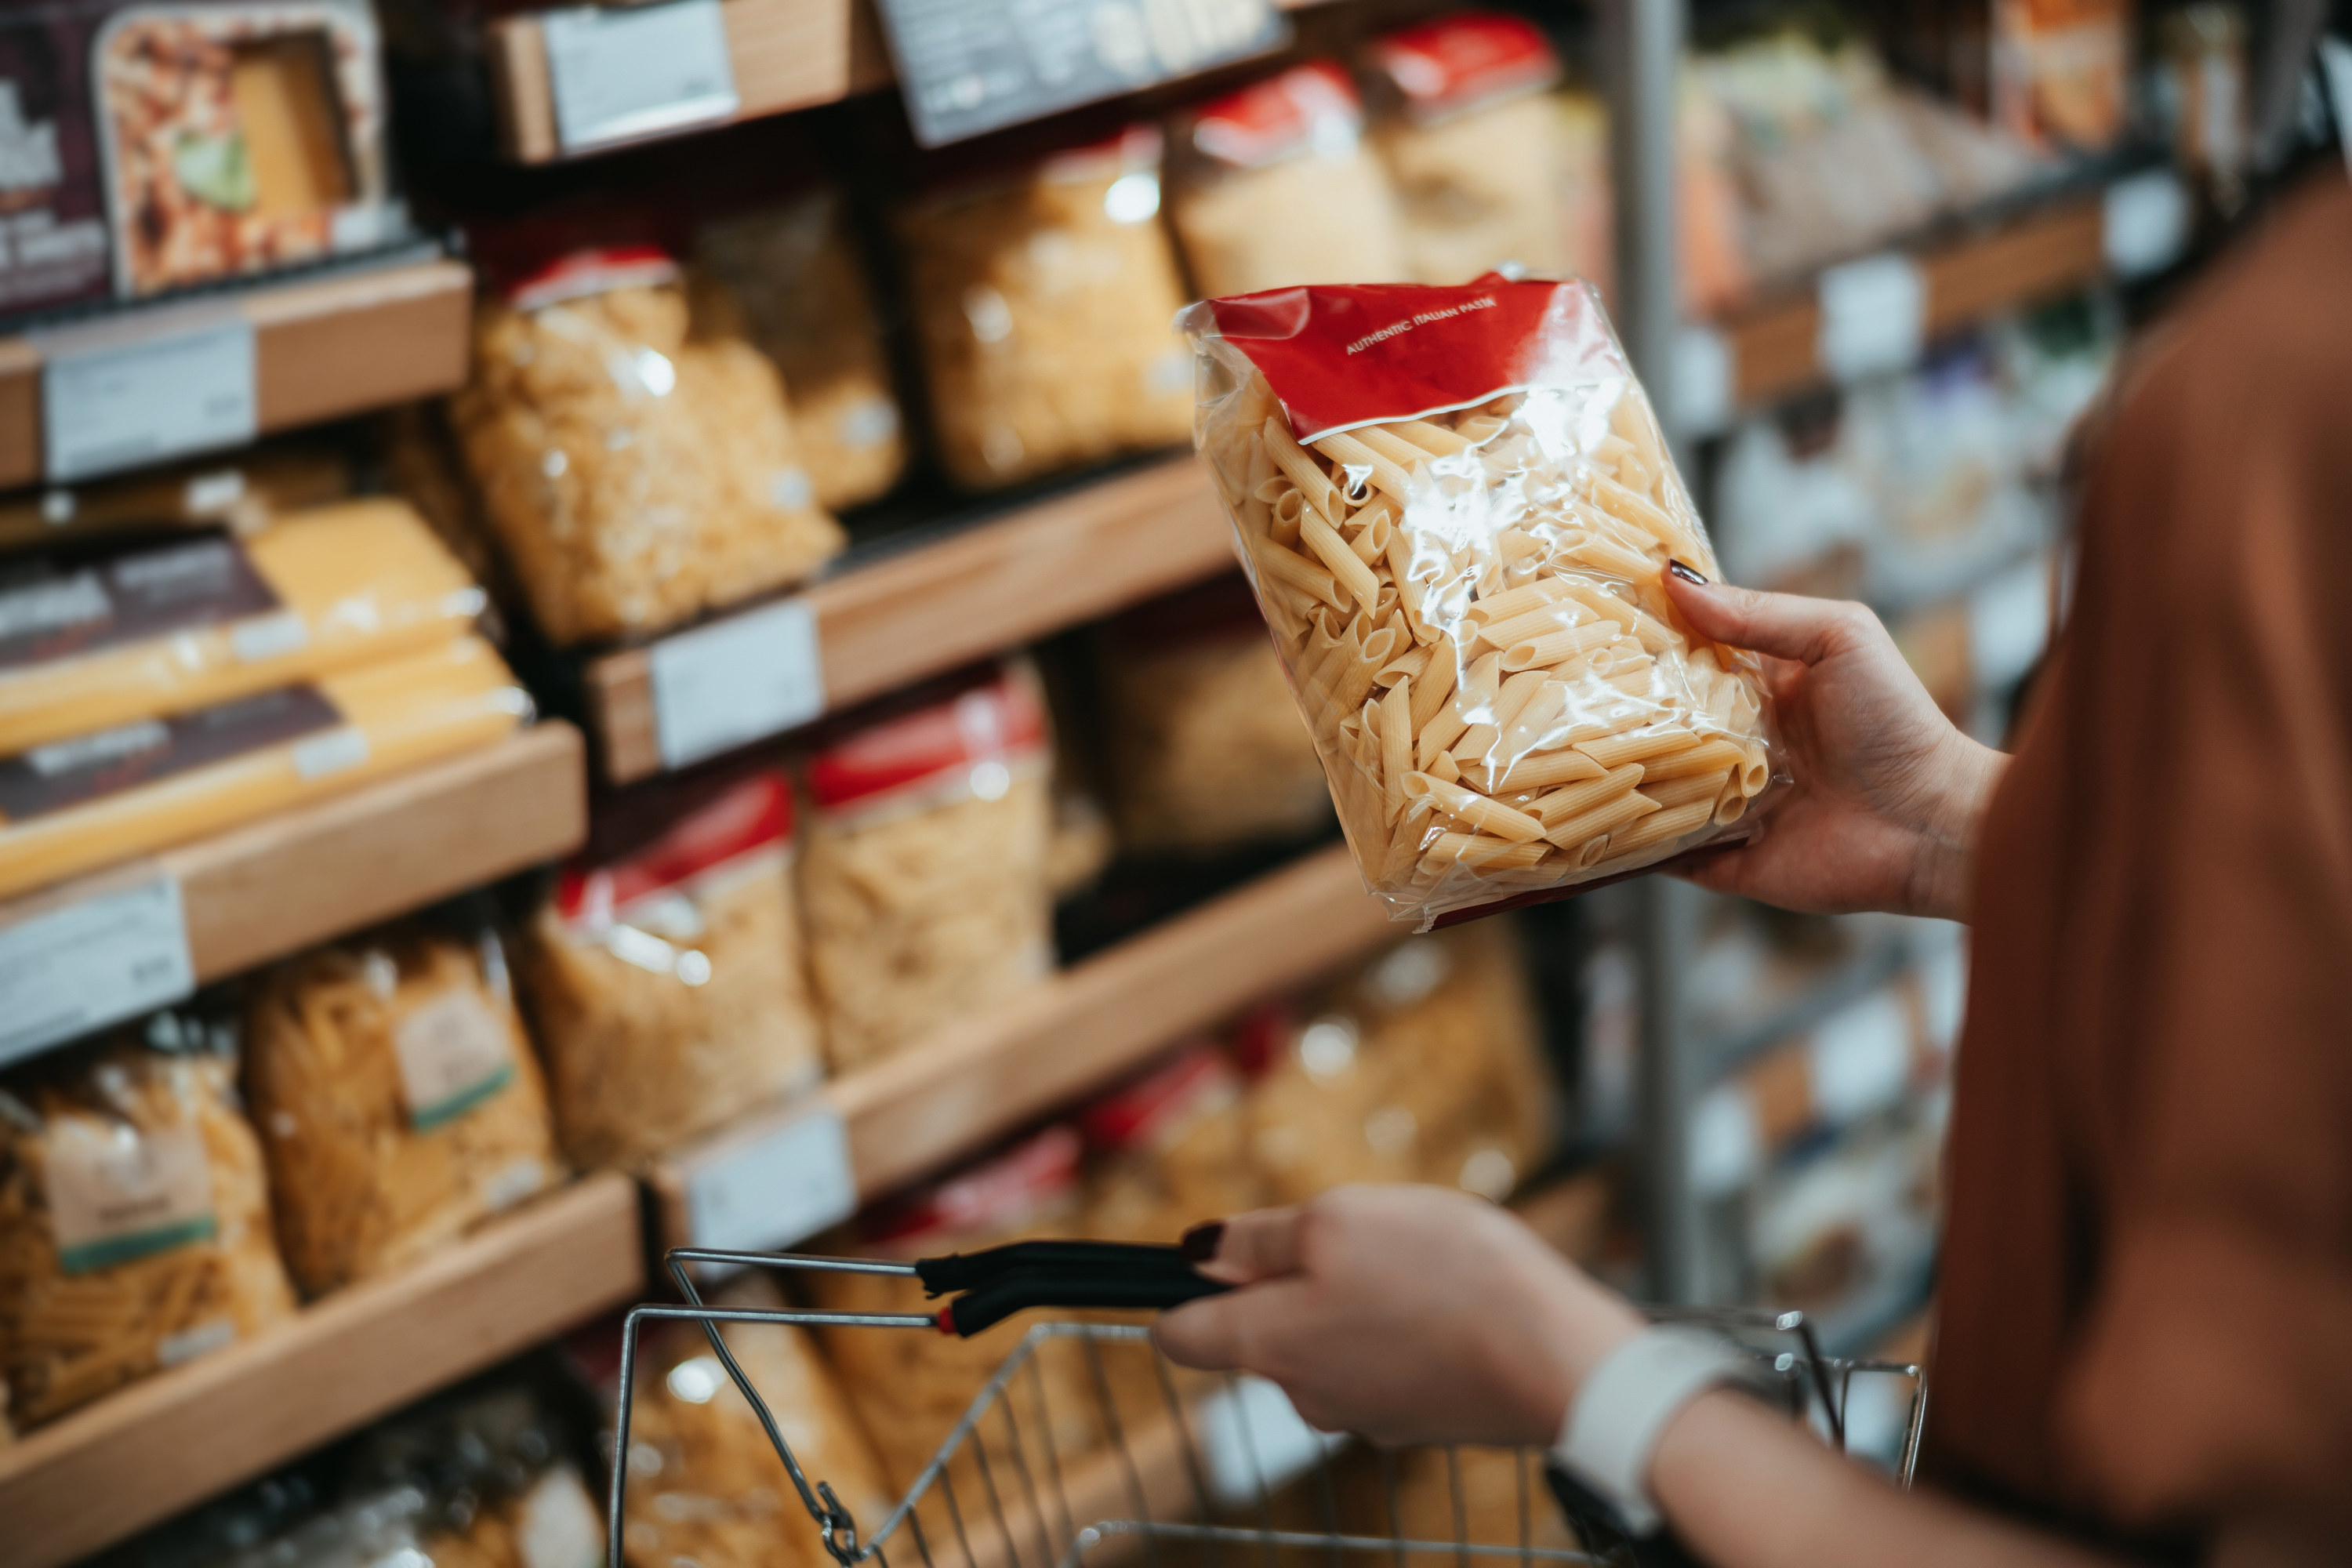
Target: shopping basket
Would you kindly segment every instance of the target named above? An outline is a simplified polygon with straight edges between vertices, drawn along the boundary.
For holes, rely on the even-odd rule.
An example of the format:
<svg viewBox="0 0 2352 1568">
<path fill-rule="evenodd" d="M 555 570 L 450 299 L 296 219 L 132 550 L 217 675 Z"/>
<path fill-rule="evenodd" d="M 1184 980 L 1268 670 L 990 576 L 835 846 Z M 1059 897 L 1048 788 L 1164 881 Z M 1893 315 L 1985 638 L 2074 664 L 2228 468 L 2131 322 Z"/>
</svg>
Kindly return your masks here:
<svg viewBox="0 0 2352 1568">
<path fill-rule="evenodd" d="M 978 1393 L 904 1496 L 877 1524 L 856 1520 L 824 1478 L 806 1475 L 766 1401 L 727 1345 L 721 1325 L 759 1323 L 971 1336 L 1026 1309 L 1165 1309 L 1224 1288 L 1198 1275 L 1175 1247 L 1035 1240 L 914 1263 L 693 1248 L 671 1249 L 665 1262 L 684 1302 L 637 1306 L 625 1320 L 608 1510 L 608 1568 L 622 1568 L 636 1358 L 644 1327 L 675 1320 L 700 1322 L 717 1361 L 756 1414 L 824 1548 L 841 1567 L 919 1568 L 1091 1568 L 1130 1554 L 1153 1568 L 1339 1568 L 1371 1553 L 1393 1568 L 1473 1568 L 1474 1562 L 1620 1564 L 1656 1560 L 1590 1518 L 1563 1517 L 1548 1488 L 1540 1450 L 1454 1447 L 1382 1451 L 1307 1429 L 1272 1384 L 1252 1378 L 1184 1372 L 1158 1355 L 1147 1328 L 1131 1322 L 1059 1321 L 1034 1325 Z M 1803 1313 L 1649 1307 L 1654 1320 L 1710 1325 L 1731 1336 L 1771 1371 L 1790 1411 L 1842 1449 L 1856 1378 L 1885 1375 L 1909 1381 L 1895 1473 L 1909 1485 L 1927 1403 L 1924 1373 L 1916 1364 L 1826 1356 Z M 934 1311 L 864 1313 L 708 1304 L 692 1276 L 696 1267 L 907 1276 L 948 1302 Z"/>
</svg>

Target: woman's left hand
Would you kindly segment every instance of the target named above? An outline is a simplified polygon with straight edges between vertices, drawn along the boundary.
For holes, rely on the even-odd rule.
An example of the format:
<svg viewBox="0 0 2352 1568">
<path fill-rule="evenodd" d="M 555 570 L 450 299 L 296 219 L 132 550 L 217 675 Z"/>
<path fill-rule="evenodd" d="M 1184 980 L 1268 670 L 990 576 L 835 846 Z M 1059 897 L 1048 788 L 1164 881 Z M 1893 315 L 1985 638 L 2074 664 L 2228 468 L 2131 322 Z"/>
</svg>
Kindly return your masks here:
<svg viewBox="0 0 2352 1568">
<path fill-rule="evenodd" d="M 1587 1372 L 1613 1347 L 1645 1326 L 1633 1309 L 1567 1262 L 1507 1212 L 1465 1194 L 1427 1186 L 1346 1186 L 1296 1207 L 1247 1214 L 1226 1221 L 1202 1272 L 1240 1288 L 1167 1312 L 1154 1331 L 1161 1350 L 1182 1366 L 1253 1372 L 1281 1385 L 1306 1421 L 1323 1430 L 1351 1432 L 1385 1446 L 1435 1442 L 1547 1446 L 1557 1438 L 1570 1402 Z"/>
</svg>

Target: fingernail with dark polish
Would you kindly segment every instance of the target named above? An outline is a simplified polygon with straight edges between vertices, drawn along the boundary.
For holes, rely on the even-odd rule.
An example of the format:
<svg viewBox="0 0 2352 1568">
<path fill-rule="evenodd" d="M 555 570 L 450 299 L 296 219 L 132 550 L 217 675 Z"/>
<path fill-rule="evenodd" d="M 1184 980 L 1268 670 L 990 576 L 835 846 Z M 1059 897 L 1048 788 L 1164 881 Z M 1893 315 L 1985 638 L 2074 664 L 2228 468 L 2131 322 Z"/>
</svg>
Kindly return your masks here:
<svg viewBox="0 0 2352 1568">
<path fill-rule="evenodd" d="M 1670 560 L 1666 570 L 1681 579 L 1696 585 L 1708 585 L 1708 579 L 1695 569 L 1677 560 Z"/>
<path fill-rule="evenodd" d="M 1196 1226 L 1184 1233 L 1180 1243 L 1181 1254 L 1189 1262 L 1199 1263 L 1212 1261 L 1216 1257 L 1225 1226 L 1222 1220 Z"/>
</svg>

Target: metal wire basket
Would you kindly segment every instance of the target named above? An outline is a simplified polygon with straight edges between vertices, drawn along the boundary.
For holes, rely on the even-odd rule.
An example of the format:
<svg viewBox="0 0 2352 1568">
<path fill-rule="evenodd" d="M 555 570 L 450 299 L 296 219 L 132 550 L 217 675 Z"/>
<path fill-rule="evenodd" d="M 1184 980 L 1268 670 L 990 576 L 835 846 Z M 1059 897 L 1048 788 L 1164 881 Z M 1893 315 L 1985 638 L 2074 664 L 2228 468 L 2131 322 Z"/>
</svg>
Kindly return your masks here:
<svg viewBox="0 0 2352 1568">
<path fill-rule="evenodd" d="M 912 1264 L 681 1247 L 665 1258 L 685 1304 L 638 1306 L 625 1318 L 608 1511 L 608 1568 L 623 1568 L 625 1502 L 637 1348 L 644 1325 L 678 1320 L 700 1322 L 716 1358 L 755 1412 L 824 1549 L 838 1564 L 937 1568 L 1087 1568 L 1137 1555 L 1150 1568 L 1217 1568 L 1222 1556 L 1240 1568 L 1343 1568 L 1350 1558 L 1385 1554 L 1391 1568 L 1471 1568 L 1475 1560 L 1515 1558 L 1525 1563 L 1631 1563 L 1649 1556 L 1587 1521 L 1566 1520 L 1548 1489 L 1541 1451 L 1458 1447 L 1385 1451 L 1306 1427 L 1274 1385 L 1254 1378 L 1187 1373 L 1156 1353 L 1147 1327 L 1127 1322 L 1059 1321 L 1034 1325 L 976 1395 L 908 1491 L 877 1524 L 863 1528 L 822 1477 L 812 1481 L 719 1331 L 731 1322 L 971 1334 L 1030 1305 L 1081 1309 L 1167 1306 L 1214 1289 L 1171 1250 L 1054 1242 L 1026 1246 L 1065 1261 L 1010 1267 L 986 1254 Z M 1908 1487 L 1927 1404 L 1923 1370 L 1915 1364 L 1826 1356 L 1802 1313 L 1651 1308 L 1655 1320 L 1712 1325 L 1741 1342 L 1778 1376 L 1789 1411 L 1843 1450 L 1856 1378 L 1887 1376 L 1909 1382 L 1894 1471 Z M 691 1266 L 901 1275 L 968 1294 L 935 1313 L 853 1313 L 706 1304 L 691 1277 Z"/>
</svg>

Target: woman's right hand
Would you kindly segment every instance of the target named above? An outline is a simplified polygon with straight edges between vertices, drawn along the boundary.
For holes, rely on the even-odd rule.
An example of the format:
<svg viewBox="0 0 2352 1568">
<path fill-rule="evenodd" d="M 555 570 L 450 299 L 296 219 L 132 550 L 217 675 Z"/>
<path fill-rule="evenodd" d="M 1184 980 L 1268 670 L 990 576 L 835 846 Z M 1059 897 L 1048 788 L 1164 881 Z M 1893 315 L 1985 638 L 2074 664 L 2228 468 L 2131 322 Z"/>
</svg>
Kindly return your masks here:
<svg viewBox="0 0 2352 1568">
<path fill-rule="evenodd" d="M 1978 826 L 2008 758 L 1964 735 L 1937 708 L 1876 616 L 1861 605 L 1709 584 L 1677 565 L 1664 574 L 1664 587 L 1687 622 L 1706 637 L 1761 655 L 1766 686 L 1773 700 L 1778 742 L 1795 778 L 1794 787 L 1763 817 L 1761 836 L 1741 847 L 1695 859 L 1684 874 L 1706 888 L 1797 910 L 1834 913 L 1868 910 L 1963 919 Z"/>
</svg>

